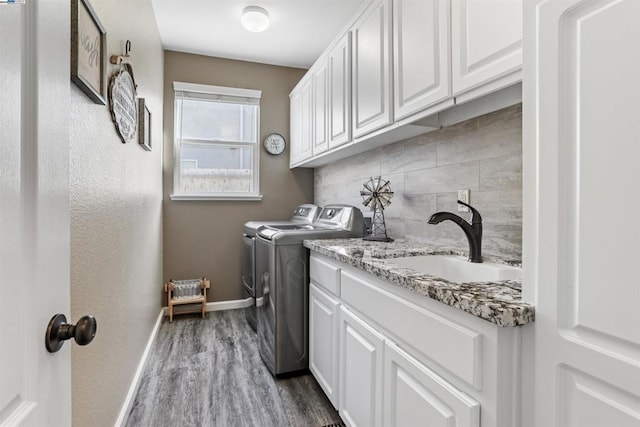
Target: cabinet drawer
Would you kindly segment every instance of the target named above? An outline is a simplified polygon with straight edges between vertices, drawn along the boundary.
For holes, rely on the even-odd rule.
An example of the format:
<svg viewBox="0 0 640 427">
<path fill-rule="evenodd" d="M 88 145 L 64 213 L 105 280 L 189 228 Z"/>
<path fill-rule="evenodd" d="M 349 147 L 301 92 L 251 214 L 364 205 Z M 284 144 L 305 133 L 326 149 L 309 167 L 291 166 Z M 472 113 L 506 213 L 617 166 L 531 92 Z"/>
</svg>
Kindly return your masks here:
<svg viewBox="0 0 640 427">
<path fill-rule="evenodd" d="M 483 336 L 477 332 L 400 298 L 343 270 L 341 282 L 341 296 L 342 300 L 384 328 L 391 334 L 391 338 L 396 337 L 446 369 L 478 390 L 481 390 L 482 374 L 482 348 Z"/>
<path fill-rule="evenodd" d="M 320 287 L 337 296 L 340 296 L 341 269 L 328 263 L 317 257 L 312 255 L 310 258 L 310 264 L 309 268 L 310 274 L 310 279 Z"/>
</svg>

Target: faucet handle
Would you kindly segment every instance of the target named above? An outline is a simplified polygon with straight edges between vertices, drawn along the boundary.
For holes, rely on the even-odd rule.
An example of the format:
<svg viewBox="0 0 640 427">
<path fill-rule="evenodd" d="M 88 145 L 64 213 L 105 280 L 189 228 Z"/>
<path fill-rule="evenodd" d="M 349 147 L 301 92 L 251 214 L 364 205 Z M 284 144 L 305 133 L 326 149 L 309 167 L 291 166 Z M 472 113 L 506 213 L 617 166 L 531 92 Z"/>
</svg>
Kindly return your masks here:
<svg viewBox="0 0 640 427">
<path fill-rule="evenodd" d="M 467 207 L 468 208 L 469 208 L 472 213 L 471 222 L 473 224 L 481 224 L 482 222 L 482 218 L 480 214 L 475 208 L 468 204 L 460 200 L 457 200 L 457 203 Z"/>
</svg>

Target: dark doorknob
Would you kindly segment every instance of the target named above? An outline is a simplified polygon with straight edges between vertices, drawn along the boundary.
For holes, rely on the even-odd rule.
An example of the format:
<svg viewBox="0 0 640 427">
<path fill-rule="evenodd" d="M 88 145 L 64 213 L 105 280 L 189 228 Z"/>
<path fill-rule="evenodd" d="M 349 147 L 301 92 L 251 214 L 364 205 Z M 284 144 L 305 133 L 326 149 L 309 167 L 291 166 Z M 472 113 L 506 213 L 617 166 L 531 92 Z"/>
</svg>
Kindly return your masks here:
<svg viewBox="0 0 640 427">
<path fill-rule="evenodd" d="M 50 321 L 47 328 L 45 339 L 46 348 L 51 353 L 57 352 L 63 345 L 64 341 L 73 338 L 78 345 L 86 345 L 90 343 L 95 336 L 97 328 L 97 323 L 95 317 L 91 315 L 81 317 L 75 325 L 68 324 L 66 317 L 62 314 L 56 314 Z"/>
</svg>

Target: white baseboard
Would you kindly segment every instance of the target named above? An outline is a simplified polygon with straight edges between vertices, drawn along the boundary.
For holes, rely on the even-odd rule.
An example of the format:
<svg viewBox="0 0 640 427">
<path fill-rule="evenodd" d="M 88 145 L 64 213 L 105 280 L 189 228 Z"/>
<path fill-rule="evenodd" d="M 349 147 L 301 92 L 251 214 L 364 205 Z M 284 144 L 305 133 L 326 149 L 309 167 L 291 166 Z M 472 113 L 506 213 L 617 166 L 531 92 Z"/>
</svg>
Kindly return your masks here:
<svg viewBox="0 0 640 427">
<path fill-rule="evenodd" d="M 160 310 L 159 314 L 144 351 L 137 368 L 125 400 L 115 423 L 115 427 L 121 427 L 125 425 L 134 400 L 140 385 L 140 380 L 145 367 L 154 341 L 164 316 L 164 310 Z"/>
<path fill-rule="evenodd" d="M 253 305 L 253 298 L 248 298 L 244 299 L 215 302 L 208 302 L 206 305 L 206 311 L 208 312 L 226 310 L 245 308 L 249 307 Z M 174 314 L 187 313 L 199 313 L 201 309 L 200 303 L 190 305 L 174 306 Z M 164 316 L 168 315 L 168 307 L 164 307 Z"/>
</svg>

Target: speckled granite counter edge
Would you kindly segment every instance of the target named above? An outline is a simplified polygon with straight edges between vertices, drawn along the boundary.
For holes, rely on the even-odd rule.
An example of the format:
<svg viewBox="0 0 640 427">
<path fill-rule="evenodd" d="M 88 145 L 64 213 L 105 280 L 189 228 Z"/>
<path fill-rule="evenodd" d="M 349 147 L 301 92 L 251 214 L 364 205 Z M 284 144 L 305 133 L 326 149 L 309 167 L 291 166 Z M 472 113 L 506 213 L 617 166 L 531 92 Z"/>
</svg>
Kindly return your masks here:
<svg viewBox="0 0 640 427">
<path fill-rule="evenodd" d="M 393 258 L 409 256 L 447 254 L 462 255 L 458 252 L 448 250 L 430 249 L 426 246 L 402 240 L 391 243 L 367 242 L 360 239 L 333 239 L 329 240 L 304 240 L 304 247 L 383 279 L 480 318 L 503 327 L 520 326 L 534 321 L 535 311 L 532 305 L 521 301 L 521 281 L 508 281 L 458 284 L 420 273 L 394 263 Z"/>
</svg>

